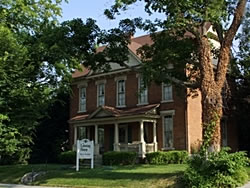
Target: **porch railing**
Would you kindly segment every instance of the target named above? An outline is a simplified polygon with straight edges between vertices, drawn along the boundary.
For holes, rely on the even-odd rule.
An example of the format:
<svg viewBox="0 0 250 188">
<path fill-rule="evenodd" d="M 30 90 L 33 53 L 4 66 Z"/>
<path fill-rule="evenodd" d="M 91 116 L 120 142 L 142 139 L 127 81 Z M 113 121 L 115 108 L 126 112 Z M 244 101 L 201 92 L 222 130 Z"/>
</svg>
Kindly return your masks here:
<svg viewBox="0 0 250 188">
<path fill-rule="evenodd" d="M 122 151 L 132 151 L 138 153 L 139 153 L 140 149 L 140 147 L 141 143 L 139 142 L 135 142 L 131 143 L 127 143 L 129 144 L 121 143 L 119 145 L 119 150 Z M 146 153 L 154 152 L 155 150 L 155 143 L 146 143 Z"/>
</svg>

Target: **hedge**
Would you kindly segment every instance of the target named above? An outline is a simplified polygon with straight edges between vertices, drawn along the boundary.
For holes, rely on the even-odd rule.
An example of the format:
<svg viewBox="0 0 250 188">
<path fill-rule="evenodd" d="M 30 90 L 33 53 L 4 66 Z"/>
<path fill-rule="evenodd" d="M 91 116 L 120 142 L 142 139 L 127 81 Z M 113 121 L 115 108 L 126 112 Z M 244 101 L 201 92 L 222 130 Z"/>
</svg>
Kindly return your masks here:
<svg viewBox="0 0 250 188">
<path fill-rule="evenodd" d="M 166 152 L 160 151 L 156 152 L 148 153 L 146 155 L 146 161 L 150 164 L 182 164 L 187 162 L 188 158 L 188 152 L 186 151 L 168 151 Z"/>
<path fill-rule="evenodd" d="M 103 154 L 103 164 L 106 165 L 131 165 L 135 163 L 136 159 L 136 152 L 121 152 L 115 151 L 111 151 Z"/>
<path fill-rule="evenodd" d="M 60 153 L 58 157 L 58 162 L 64 164 L 75 164 L 76 162 L 76 151 L 67 151 Z"/>
</svg>

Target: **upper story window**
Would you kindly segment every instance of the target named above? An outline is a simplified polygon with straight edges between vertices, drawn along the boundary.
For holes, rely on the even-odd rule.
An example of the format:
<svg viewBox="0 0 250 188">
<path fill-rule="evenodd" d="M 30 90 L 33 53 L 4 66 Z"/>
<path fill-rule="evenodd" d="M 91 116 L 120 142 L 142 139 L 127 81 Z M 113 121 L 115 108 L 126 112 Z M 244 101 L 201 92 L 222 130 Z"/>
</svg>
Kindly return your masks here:
<svg viewBox="0 0 250 188">
<path fill-rule="evenodd" d="M 174 101 L 173 100 L 173 98 L 172 85 L 167 84 L 163 83 L 162 86 L 162 102 Z"/>
<path fill-rule="evenodd" d="M 81 112 L 85 112 L 86 110 L 86 87 L 82 87 L 80 88 L 79 89 L 80 93 L 79 94 L 79 111 Z"/>
<path fill-rule="evenodd" d="M 139 92 L 138 99 L 138 104 L 147 104 L 148 102 L 148 89 L 144 82 L 143 78 L 140 76 L 138 80 L 138 94 Z"/>
<path fill-rule="evenodd" d="M 124 107 L 125 105 L 125 80 L 118 80 L 117 83 L 117 106 L 120 107 Z"/>
<path fill-rule="evenodd" d="M 97 86 L 97 106 L 104 106 L 105 104 L 105 84 L 103 83 L 99 83 Z"/>
</svg>

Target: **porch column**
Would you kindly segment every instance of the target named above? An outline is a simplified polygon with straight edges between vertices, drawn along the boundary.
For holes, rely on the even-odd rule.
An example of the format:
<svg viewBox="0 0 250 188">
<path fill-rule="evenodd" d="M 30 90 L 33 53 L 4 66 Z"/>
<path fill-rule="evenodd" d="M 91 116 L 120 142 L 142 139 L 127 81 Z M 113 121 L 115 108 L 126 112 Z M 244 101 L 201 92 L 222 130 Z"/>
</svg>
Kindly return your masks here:
<svg viewBox="0 0 250 188">
<path fill-rule="evenodd" d="M 139 145 L 141 145 L 140 149 L 140 153 L 139 153 L 142 158 L 144 158 L 146 153 L 146 144 L 144 140 L 144 125 L 143 121 L 140 121 L 140 140 L 141 144 Z"/>
<path fill-rule="evenodd" d="M 99 149 L 98 136 L 98 125 L 95 125 L 95 144 L 94 153 L 95 155 L 99 155 Z"/>
<path fill-rule="evenodd" d="M 115 136 L 114 141 L 114 151 L 119 151 L 119 130 L 118 123 L 115 123 L 115 131 L 114 138 Z"/>
<path fill-rule="evenodd" d="M 154 151 L 157 151 L 158 147 L 157 144 L 158 146 L 157 141 L 157 134 L 156 125 L 156 121 L 154 121 L 153 124 L 153 139 L 154 147 Z"/>
<path fill-rule="evenodd" d="M 74 129 L 74 136 L 73 140 L 74 138 L 73 143 L 72 150 L 75 151 L 76 151 L 77 137 L 77 127 L 75 124 Z"/>
</svg>

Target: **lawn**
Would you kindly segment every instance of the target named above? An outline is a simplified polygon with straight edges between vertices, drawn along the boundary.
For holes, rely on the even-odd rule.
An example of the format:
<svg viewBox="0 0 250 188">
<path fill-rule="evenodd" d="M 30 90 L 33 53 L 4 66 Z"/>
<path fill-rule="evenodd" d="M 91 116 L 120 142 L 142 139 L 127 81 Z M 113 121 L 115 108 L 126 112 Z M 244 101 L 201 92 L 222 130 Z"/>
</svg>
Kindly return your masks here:
<svg viewBox="0 0 250 188">
<path fill-rule="evenodd" d="M 54 186 L 60 186 L 76 188 L 85 187 L 135 187 L 139 188 L 142 187 L 146 188 L 151 187 L 178 187 L 181 185 L 176 181 L 178 176 L 182 174 L 186 167 L 186 165 L 175 165 L 144 165 L 124 166 L 120 167 L 116 166 L 112 167 L 101 167 L 93 169 L 81 168 L 79 172 L 76 172 L 71 166 L 65 165 L 27 165 L 5 166 L 0 166 L 0 183 L 20 183 L 20 179 L 24 174 L 33 170 L 36 171 L 47 171 L 46 175 L 40 178 L 34 183 L 35 185 Z"/>
</svg>

